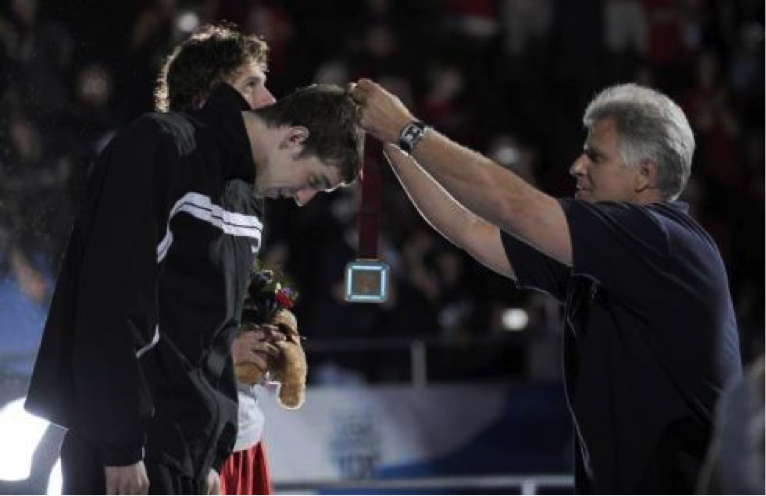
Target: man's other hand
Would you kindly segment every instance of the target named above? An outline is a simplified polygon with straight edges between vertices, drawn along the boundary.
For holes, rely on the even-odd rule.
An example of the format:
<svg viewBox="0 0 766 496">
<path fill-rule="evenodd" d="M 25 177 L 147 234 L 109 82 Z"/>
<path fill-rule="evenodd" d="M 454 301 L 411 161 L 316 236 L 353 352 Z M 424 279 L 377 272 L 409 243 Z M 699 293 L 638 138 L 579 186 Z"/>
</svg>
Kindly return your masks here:
<svg viewBox="0 0 766 496">
<path fill-rule="evenodd" d="M 388 143 L 398 144 L 401 131 L 408 124 L 415 119 L 399 98 L 387 91 L 383 87 L 368 79 L 360 79 L 356 84 L 352 84 L 350 90 L 353 99 L 360 105 L 362 110 L 361 125 L 368 132 L 383 142 Z"/>
<path fill-rule="evenodd" d="M 143 495 L 148 494 L 149 482 L 145 466 L 142 460 L 132 465 L 119 467 L 105 467 L 106 491 L 106 495 L 130 495 L 128 494 Z"/>
</svg>

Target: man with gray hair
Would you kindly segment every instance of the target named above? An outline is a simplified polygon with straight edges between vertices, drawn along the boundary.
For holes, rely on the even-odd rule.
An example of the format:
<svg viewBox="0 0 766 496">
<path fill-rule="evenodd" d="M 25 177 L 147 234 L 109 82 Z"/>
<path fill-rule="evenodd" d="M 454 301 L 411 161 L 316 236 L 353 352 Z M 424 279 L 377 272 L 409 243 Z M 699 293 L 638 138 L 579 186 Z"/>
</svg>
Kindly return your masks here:
<svg viewBox="0 0 766 496">
<path fill-rule="evenodd" d="M 545 291 L 565 305 L 563 353 L 566 393 L 575 428 L 575 484 L 577 493 L 692 493 L 711 434 L 712 411 L 723 386 L 742 375 L 737 327 L 722 259 L 711 237 L 687 214 L 687 205 L 676 201 L 689 178 L 695 142 L 686 117 L 677 105 L 657 91 L 631 84 L 610 87 L 597 95 L 586 110 L 584 121 L 588 134 L 582 155 L 569 168 L 576 181 L 575 199 L 554 199 L 487 158 L 456 143 L 414 118 L 398 99 L 372 81 L 362 79 L 351 92 L 363 108 L 362 126 L 385 144 L 384 151 L 401 183 L 424 218 L 438 231 L 487 267 L 516 281 L 517 286 Z"/>
</svg>

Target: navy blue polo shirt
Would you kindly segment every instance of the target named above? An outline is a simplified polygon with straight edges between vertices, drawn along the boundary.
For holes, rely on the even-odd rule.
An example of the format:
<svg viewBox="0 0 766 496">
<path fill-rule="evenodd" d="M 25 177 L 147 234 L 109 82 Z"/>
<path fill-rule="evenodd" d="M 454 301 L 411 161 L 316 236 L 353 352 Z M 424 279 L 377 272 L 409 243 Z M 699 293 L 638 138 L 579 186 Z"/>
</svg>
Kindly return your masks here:
<svg viewBox="0 0 766 496">
<path fill-rule="evenodd" d="M 575 426 L 575 480 L 577 493 L 693 493 L 711 433 L 712 412 L 719 394 L 728 382 L 742 375 L 738 333 L 723 261 L 711 237 L 686 213 L 687 206 L 678 202 L 647 205 L 607 202 L 593 204 L 579 200 L 560 200 L 569 225 L 574 263 L 570 269 L 504 232 L 502 237 L 507 256 L 515 272 L 518 286 L 544 291 L 565 304 L 563 357 L 567 398 Z"/>
</svg>

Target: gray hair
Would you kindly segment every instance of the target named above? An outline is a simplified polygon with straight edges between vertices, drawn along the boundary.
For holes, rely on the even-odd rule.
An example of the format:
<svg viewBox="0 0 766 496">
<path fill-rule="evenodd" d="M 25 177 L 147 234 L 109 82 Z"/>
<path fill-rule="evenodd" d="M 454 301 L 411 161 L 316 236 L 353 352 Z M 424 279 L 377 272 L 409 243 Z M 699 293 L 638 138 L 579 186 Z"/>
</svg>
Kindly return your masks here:
<svg viewBox="0 0 766 496">
<path fill-rule="evenodd" d="M 693 154 L 695 147 L 695 140 L 687 119 L 680 107 L 665 95 L 651 89 L 632 84 L 623 84 L 604 89 L 588 104 L 583 120 L 585 126 L 590 129 L 598 122 L 607 119 L 613 119 L 616 127 L 620 157 L 627 166 L 636 166 L 646 160 L 656 163 L 658 170 L 658 181 L 656 186 L 666 200 L 675 200 L 683 190 L 690 175 Z"/>
</svg>

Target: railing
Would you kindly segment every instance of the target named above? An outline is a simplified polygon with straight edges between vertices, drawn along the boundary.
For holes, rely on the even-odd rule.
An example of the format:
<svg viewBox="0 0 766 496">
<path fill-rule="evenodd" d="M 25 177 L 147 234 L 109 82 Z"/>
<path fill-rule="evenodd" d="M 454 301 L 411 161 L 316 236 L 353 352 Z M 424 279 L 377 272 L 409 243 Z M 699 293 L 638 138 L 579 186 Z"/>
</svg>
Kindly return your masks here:
<svg viewBox="0 0 766 496">
<path fill-rule="evenodd" d="M 443 338 L 439 337 L 419 338 L 356 338 L 348 339 L 326 338 L 309 338 L 303 344 L 304 348 L 309 355 L 333 353 L 351 353 L 401 350 L 409 354 L 411 383 L 413 387 L 425 387 L 429 384 L 428 359 L 429 349 L 440 348 L 469 348 L 476 351 L 486 347 L 507 346 L 517 346 L 521 349 L 530 339 L 529 335 L 535 332 L 530 330 L 529 332 L 486 337 L 473 337 L 469 339 Z"/>
<path fill-rule="evenodd" d="M 324 480 L 292 482 L 274 482 L 275 493 L 298 493 L 302 494 L 321 493 L 331 493 L 335 491 L 350 492 L 361 494 L 367 492 L 406 491 L 414 493 L 419 490 L 424 491 L 440 490 L 444 492 L 449 491 L 492 489 L 497 490 L 511 490 L 526 495 L 536 494 L 542 489 L 548 492 L 554 491 L 558 494 L 571 493 L 573 489 L 573 477 L 569 475 L 537 474 L 513 475 L 463 476 L 386 479 L 368 479 L 333 481 Z"/>
</svg>

